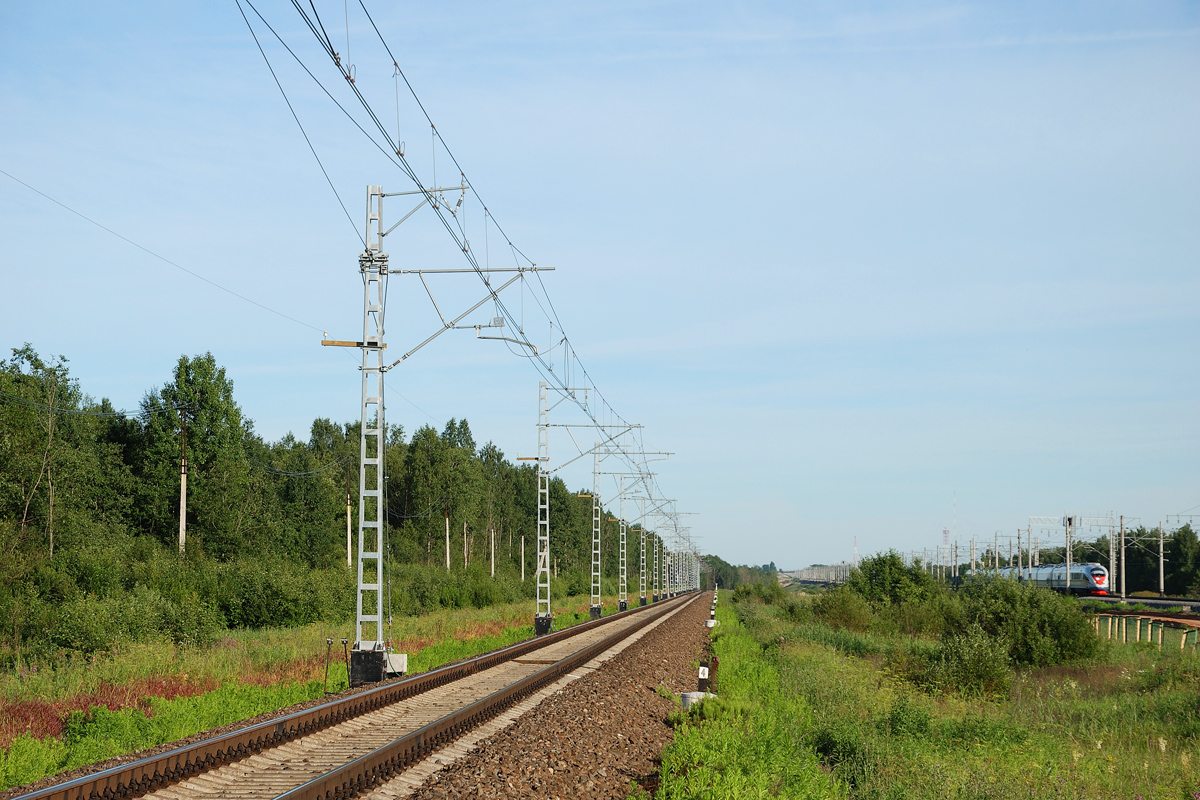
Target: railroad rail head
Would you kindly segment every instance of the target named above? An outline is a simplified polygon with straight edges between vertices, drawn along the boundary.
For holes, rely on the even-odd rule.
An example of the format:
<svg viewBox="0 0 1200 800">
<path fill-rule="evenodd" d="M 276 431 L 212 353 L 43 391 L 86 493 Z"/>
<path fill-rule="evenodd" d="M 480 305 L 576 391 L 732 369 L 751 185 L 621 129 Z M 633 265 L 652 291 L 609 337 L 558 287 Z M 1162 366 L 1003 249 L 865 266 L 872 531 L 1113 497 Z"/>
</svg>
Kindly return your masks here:
<svg viewBox="0 0 1200 800">
<path fill-rule="evenodd" d="M 635 623 L 580 650 L 573 654 L 483 698 L 422 727 L 308 782 L 277 796 L 274 800 L 342 800 L 372 789 L 478 725 L 497 715 L 510 706 L 591 660 L 620 640 L 627 637 L 669 612 L 697 598 L 690 592 L 673 602 L 659 604 Z"/>
</svg>

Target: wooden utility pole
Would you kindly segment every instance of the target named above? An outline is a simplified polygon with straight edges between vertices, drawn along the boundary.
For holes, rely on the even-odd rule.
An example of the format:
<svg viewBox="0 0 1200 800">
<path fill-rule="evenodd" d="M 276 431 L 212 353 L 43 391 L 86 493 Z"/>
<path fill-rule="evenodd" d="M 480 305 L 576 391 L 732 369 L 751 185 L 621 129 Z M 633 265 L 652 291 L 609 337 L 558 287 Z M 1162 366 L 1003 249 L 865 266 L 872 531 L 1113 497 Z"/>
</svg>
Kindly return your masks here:
<svg viewBox="0 0 1200 800">
<path fill-rule="evenodd" d="M 53 524 L 54 502 L 55 495 L 51 472 L 48 468 L 47 472 L 49 503 L 48 525 L 49 543 L 49 555 L 52 560 L 54 553 L 54 539 Z"/>
</svg>

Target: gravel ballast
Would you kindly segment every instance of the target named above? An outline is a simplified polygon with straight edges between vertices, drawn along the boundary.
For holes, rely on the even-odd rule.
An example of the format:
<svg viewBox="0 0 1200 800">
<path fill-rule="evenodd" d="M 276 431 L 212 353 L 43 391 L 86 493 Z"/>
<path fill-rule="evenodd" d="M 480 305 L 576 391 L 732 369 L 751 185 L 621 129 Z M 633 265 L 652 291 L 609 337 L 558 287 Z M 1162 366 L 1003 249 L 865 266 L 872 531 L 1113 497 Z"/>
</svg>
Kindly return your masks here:
<svg viewBox="0 0 1200 800">
<path fill-rule="evenodd" d="M 652 789 L 658 772 L 657 757 L 674 733 L 665 719 L 678 706 L 658 693 L 659 686 L 675 695 L 697 689 L 697 662 L 706 658 L 708 642 L 708 604 L 701 599 L 691 603 L 595 671 L 571 683 L 456 762 L 436 773 L 410 796 L 424 800 L 467 797 L 578 798 L 627 798 L 633 781 Z"/>
</svg>

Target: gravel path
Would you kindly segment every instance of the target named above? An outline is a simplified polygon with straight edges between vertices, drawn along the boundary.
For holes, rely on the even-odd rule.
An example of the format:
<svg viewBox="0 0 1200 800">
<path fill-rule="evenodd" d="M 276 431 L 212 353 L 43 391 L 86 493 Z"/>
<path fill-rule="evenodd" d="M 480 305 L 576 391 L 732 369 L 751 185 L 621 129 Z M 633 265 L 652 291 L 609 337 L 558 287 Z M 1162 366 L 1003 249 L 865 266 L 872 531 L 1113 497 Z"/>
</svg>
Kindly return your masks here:
<svg viewBox="0 0 1200 800">
<path fill-rule="evenodd" d="M 696 663 L 707 649 L 708 594 L 702 595 L 596 671 L 570 683 L 553 698 L 535 707 L 499 734 L 479 742 L 478 747 L 433 776 L 410 796 L 423 800 L 470 797 L 562 798 L 626 798 L 634 781 L 651 788 L 656 784 L 658 752 L 672 739 L 672 730 L 664 721 L 675 705 L 655 691 L 660 685 L 676 694 L 697 689 Z"/>
</svg>

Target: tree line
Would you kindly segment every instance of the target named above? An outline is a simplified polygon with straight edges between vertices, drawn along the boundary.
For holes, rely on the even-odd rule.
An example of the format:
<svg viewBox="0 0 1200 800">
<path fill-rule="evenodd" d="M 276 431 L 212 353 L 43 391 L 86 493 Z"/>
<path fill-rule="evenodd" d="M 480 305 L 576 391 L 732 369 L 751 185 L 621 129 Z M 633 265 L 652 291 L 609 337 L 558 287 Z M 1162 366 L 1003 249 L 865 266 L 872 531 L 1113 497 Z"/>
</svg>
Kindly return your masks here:
<svg viewBox="0 0 1200 800">
<path fill-rule="evenodd" d="M 234 383 L 210 353 L 178 359 L 167 383 L 146 393 L 137 410 L 126 413 L 87 395 L 71 375 L 65 357 L 43 358 L 28 343 L 0 365 L 0 657 L 10 666 L 24 656 L 107 649 L 120 640 L 167 636 L 181 642 L 205 642 L 227 626 L 285 625 L 353 616 L 355 577 L 346 564 L 347 518 L 357 547 L 359 423 L 316 418 L 305 441 L 290 434 L 273 443 L 261 437 L 234 398 Z M 407 614 L 440 607 L 479 606 L 533 596 L 536 564 L 536 468 L 515 464 L 491 441 L 478 447 L 467 420 L 451 419 L 440 432 L 425 424 L 407 435 L 401 425 L 388 425 L 385 440 L 389 614 Z M 552 593 L 558 597 L 589 592 L 593 501 L 555 477 L 550 483 Z M 603 509 L 602 546 L 605 594 L 616 592 L 618 523 Z M 177 553 L 181 461 L 187 460 L 186 555 Z M 637 597 L 640 552 L 636 527 L 628 532 L 629 595 Z M 450 530 L 450 571 L 445 566 L 446 525 Z M 521 582 L 521 536 L 526 580 Z M 657 534 L 649 532 L 648 559 Z M 494 534 L 495 577 L 490 574 Z"/>
</svg>

